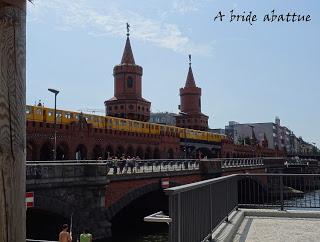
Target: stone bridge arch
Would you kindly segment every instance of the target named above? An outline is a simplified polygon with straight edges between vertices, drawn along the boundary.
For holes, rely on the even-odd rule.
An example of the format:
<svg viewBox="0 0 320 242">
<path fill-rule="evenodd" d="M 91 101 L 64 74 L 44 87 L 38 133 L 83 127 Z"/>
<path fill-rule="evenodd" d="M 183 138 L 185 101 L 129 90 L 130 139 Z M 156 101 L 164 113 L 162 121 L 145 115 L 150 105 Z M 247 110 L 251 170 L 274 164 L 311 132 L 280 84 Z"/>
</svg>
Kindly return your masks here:
<svg viewBox="0 0 320 242">
<path fill-rule="evenodd" d="M 57 155 L 56 159 L 59 160 L 68 160 L 70 158 L 69 155 L 69 147 L 67 143 L 66 142 L 62 142 L 57 145 L 57 149 L 56 151 Z"/>
<path fill-rule="evenodd" d="M 74 210 L 75 206 L 71 204 L 69 204 L 61 199 L 53 197 L 47 194 L 45 195 L 40 194 L 36 191 L 35 191 L 34 195 L 35 207 L 30 209 L 38 209 L 59 215 L 60 216 L 69 220 L 70 216 L 76 211 Z"/>
<path fill-rule="evenodd" d="M 43 143 L 40 149 L 40 160 L 46 161 L 49 160 L 53 160 L 53 151 L 54 147 L 52 143 L 48 141 L 44 143 Z"/>
<path fill-rule="evenodd" d="M 108 207 L 106 211 L 106 215 L 109 221 L 111 221 L 115 216 L 120 211 L 127 206 L 136 199 L 148 193 L 162 189 L 160 185 L 160 182 L 157 181 L 150 184 L 145 185 L 132 190 L 124 195 Z"/>
</svg>

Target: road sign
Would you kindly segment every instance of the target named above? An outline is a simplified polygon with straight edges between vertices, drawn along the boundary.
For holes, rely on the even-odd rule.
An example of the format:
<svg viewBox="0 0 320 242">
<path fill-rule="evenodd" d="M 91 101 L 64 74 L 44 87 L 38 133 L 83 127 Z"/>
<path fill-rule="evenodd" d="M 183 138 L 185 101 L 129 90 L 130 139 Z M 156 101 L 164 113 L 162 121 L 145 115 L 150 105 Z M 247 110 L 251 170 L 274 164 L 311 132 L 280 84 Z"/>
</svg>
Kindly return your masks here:
<svg viewBox="0 0 320 242">
<path fill-rule="evenodd" d="M 34 207 L 34 192 L 26 192 L 25 198 L 26 208 L 30 208 Z"/>
<path fill-rule="evenodd" d="M 163 189 L 169 188 L 169 184 L 170 186 L 169 182 L 169 178 L 162 178 L 161 181 L 161 185 Z"/>
</svg>

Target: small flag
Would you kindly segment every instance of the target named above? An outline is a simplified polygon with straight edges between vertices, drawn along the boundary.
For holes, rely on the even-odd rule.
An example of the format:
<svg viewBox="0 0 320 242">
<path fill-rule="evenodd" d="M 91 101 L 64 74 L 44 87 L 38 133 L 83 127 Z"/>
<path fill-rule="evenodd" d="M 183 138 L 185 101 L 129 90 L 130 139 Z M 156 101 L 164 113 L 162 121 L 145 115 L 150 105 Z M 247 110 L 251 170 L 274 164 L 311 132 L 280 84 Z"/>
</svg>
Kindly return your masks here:
<svg viewBox="0 0 320 242">
<path fill-rule="evenodd" d="M 26 192 L 25 198 L 26 208 L 30 208 L 34 207 L 34 192 Z"/>
<path fill-rule="evenodd" d="M 169 188 L 169 178 L 162 178 L 161 181 L 161 185 L 163 189 Z"/>
</svg>

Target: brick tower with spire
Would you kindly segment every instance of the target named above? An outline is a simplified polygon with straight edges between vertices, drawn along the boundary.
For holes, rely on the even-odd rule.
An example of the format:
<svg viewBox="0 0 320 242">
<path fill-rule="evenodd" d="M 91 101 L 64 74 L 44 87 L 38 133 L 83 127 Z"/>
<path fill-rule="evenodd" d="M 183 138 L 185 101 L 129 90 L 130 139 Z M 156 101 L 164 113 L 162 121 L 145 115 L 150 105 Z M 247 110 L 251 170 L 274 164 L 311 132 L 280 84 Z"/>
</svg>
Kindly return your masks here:
<svg viewBox="0 0 320 242">
<path fill-rule="evenodd" d="M 208 116 L 207 116 L 201 112 L 201 88 L 196 86 L 192 70 L 191 63 L 191 55 L 189 55 L 189 68 L 185 86 L 184 88 L 180 88 L 180 104 L 179 106 L 180 112 L 178 116 L 176 116 L 176 122 L 177 126 L 199 130 L 208 130 Z"/>
<path fill-rule="evenodd" d="M 106 101 L 105 102 L 106 111 L 106 115 L 111 116 L 124 118 L 143 121 L 149 121 L 150 115 L 150 110 L 151 102 L 145 100 L 142 96 L 142 80 L 143 68 L 140 66 L 135 64 L 135 62 L 130 42 L 129 33 L 129 24 L 127 24 L 127 37 L 125 46 L 122 58 L 120 64 L 115 66 L 113 70 L 114 80 L 114 97 Z"/>
</svg>

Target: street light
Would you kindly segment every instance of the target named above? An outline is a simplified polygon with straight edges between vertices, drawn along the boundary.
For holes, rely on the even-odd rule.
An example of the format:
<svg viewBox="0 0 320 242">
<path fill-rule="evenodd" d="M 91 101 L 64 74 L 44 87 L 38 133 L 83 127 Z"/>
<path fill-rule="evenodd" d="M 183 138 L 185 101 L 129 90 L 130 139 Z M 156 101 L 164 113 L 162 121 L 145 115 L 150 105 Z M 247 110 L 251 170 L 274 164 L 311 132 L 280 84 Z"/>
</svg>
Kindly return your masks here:
<svg viewBox="0 0 320 242">
<path fill-rule="evenodd" d="M 55 99 L 54 114 L 54 143 L 53 156 L 53 160 L 56 160 L 56 138 L 57 134 L 56 129 L 56 117 L 57 119 L 56 112 L 56 102 L 57 96 L 59 92 L 58 90 L 49 88 L 48 91 L 49 91 L 55 94 Z"/>
</svg>

